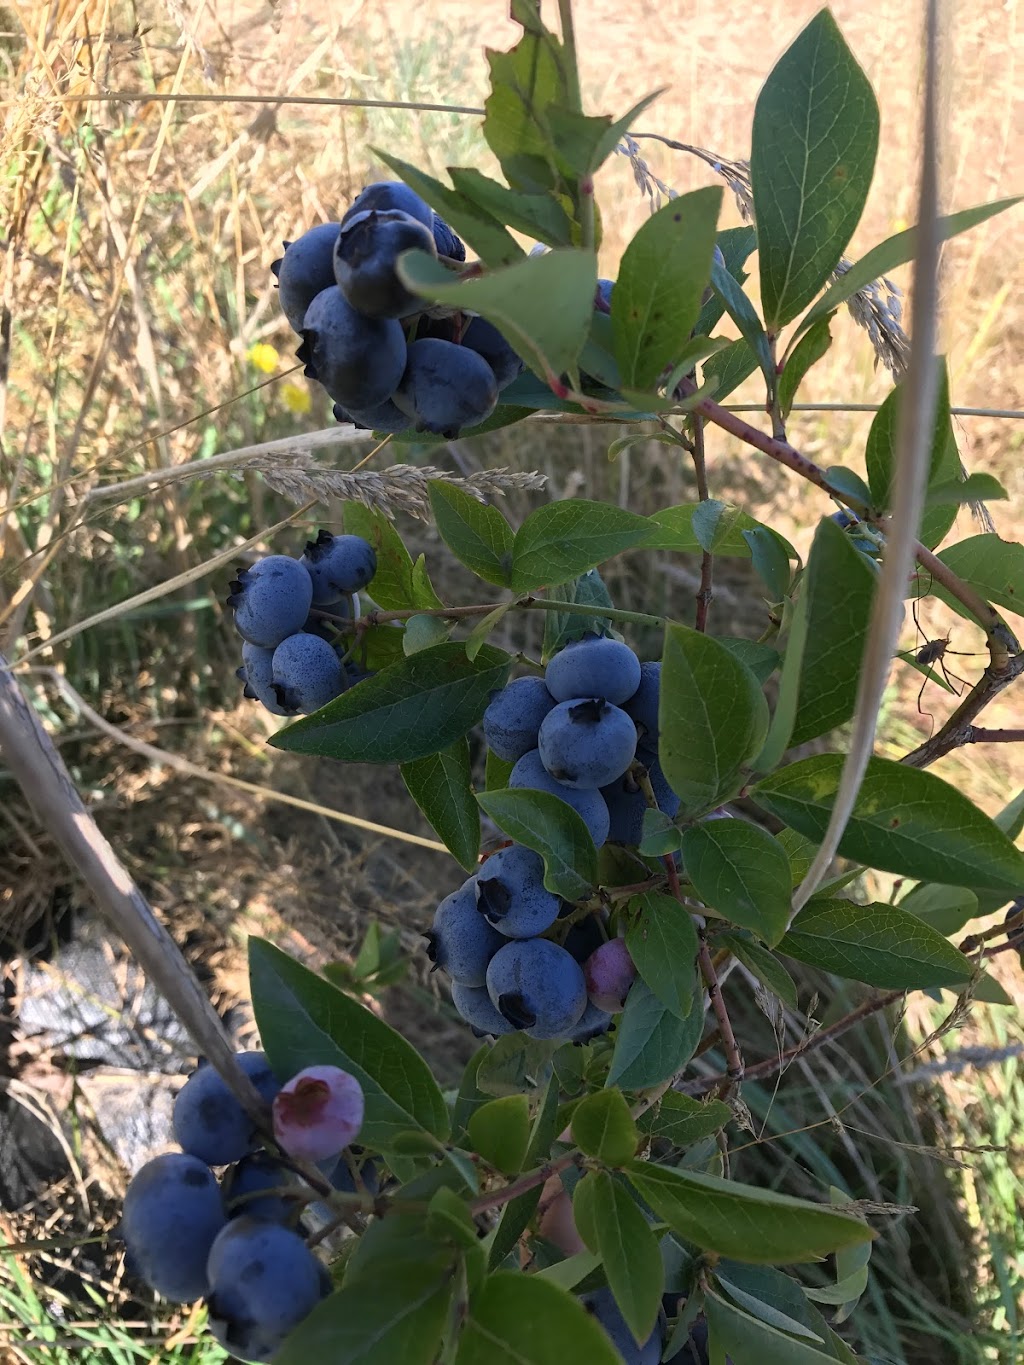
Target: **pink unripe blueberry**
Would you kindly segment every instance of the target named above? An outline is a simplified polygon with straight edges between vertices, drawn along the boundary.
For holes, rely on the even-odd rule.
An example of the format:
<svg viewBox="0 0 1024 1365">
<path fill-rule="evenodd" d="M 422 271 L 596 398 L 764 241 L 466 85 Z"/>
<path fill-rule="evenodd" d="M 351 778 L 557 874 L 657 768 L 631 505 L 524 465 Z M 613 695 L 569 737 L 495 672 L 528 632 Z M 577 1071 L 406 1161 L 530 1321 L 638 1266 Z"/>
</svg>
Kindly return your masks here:
<svg viewBox="0 0 1024 1365">
<path fill-rule="evenodd" d="M 284 1151 L 297 1159 L 319 1161 L 335 1156 L 358 1136 L 364 1118 L 364 1097 L 360 1084 L 353 1076 L 334 1066 L 324 1065 L 305 1068 L 287 1082 L 276 1095 L 273 1104 L 273 1126 L 275 1138 Z"/>
<path fill-rule="evenodd" d="M 623 1009 L 628 992 L 636 976 L 636 969 L 624 940 L 618 937 L 600 945 L 589 957 L 583 967 L 590 1001 L 598 1008 L 610 1013 L 618 1012 Z"/>
</svg>

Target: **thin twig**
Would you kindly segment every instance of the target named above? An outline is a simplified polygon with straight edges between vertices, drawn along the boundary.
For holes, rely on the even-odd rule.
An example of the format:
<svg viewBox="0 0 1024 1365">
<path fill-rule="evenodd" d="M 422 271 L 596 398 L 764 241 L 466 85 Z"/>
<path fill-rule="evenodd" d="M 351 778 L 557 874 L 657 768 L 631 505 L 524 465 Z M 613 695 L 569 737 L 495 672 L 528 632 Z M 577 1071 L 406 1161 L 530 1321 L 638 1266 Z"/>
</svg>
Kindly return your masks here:
<svg viewBox="0 0 1024 1365">
<path fill-rule="evenodd" d="M 972 725 L 973 719 L 992 701 L 994 697 L 1024 673 L 1024 653 L 1019 653 L 1008 661 L 1004 670 L 998 674 L 990 666 L 937 733 L 900 761 L 910 766 L 924 768 L 955 748 L 971 743 L 986 742 L 1008 742 L 1024 736 L 1024 732 L 1014 730 L 998 731 L 984 731 Z"/>
<path fill-rule="evenodd" d="M 510 1184 L 488 1194 L 480 1196 L 469 1202 L 468 1209 L 472 1215 L 505 1206 L 512 1200 L 544 1183 L 551 1177 L 577 1163 L 581 1157 L 578 1148 L 519 1178 Z"/>
<path fill-rule="evenodd" d="M 701 632 L 706 631 L 709 611 L 713 596 L 713 555 L 709 550 L 702 550 L 700 585 L 696 597 L 695 629 Z M 704 419 L 696 413 L 692 420 L 692 455 L 699 501 L 707 501 L 709 496 L 706 468 L 704 432 Z"/>
</svg>

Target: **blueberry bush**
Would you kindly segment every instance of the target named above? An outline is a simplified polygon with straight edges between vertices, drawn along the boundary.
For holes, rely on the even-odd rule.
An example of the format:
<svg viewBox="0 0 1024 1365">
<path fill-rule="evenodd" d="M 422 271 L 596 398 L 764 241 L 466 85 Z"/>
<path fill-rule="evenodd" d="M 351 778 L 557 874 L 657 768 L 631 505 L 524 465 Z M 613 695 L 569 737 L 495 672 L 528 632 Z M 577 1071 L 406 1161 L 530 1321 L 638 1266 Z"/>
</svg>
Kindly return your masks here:
<svg viewBox="0 0 1024 1365">
<path fill-rule="evenodd" d="M 344 530 L 242 566 L 229 589 L 246 695 L 288 721 L 271 742 L 292 753 L 399 766 L 412 797 L 467 876 L 437 907 L 423 950 L 479 1044 L 455 1093 L 443 1093 L 418 1051 L 347 990 L 259 939 L 250 943 L 250 987 L 265 1053 L 243 1055 L 239 1072 L 203 1063 L 176 1097 L 173 1126 L 181 1151 L 152 1160 L 130 1184 L 121 1228 L 130 1269 L 158 1293 L 183 1304 L 205 1299 L 210 1332 L 241 1360 L 416 1365 L 655 1365 L 855 1365 L 857 1304 L 867 1288 L 874 1217 L 835 1187 L 803 1201 L 733 1177 L 727 1129 L 749 1127 L 742 1081 L 776 1074 L 793 1056 L 743 1057 L 729 1021 L 727 982 L 792 1000 L 787 958 L 871 988 L 854 1016 L 832 1019 L 817 1038 L 832 1037 L 912 990 L 999 998 L 984 958 L 1021 940 L 1024 803 L 1018 798 L 994 821 L 926 767 L 973 735 L 982 708 L 1024 671 L 1024 655 L 1005 617 L 1024 603 L 1024 548 L 985 530 L 940 550 L 962 505 L 1003 496 L 994 478 L 962 473 L 950 418 L 948 384 L 921 304 L 910 366 L 870 428 L 865 479 L 850 468 L 820 466 L 786 442 L 786 421 L 801 383 L 850 312 L 870 330 L 899 325 L 887 272 L 914 259 L 927 295 L 928 243 L 971 228 L 1010 200 L 939 217 L 922 189 L 922 220 L 851 263 L 844 256 L 869 191 L 880 132 L 872 89 L 827 9 L 796 38 L 760 91 L 752 132 L 747 226 L 720 231 L 721 188 L 669 198 L 635 233 L 612 280 L 598 279 L 595 176 L 650 100 L 614 119 L 582 110 L 568 4 L 559 38 L 527 0 L 512 0 L 523 35 L 511 52 L 493 52 L 483 132 L 505 181 L 453 167 L 445 184 L 383 147 L 376 152 L 399 179 L 370 184 L 334 223 L 311 226 L 272 267 L 306 375 L 326 389 L 338 420 L 377 432 L 387 449 L 517 424 L 539 413 L 655 428 L 666 458 L 692 462 L 699 500 L 646 515 L 577 497 L 540 506 L 517 527 L 466 488 L 440 479 L 429 486 L 436 528 L 474 586 L 471 605 L 446 605 L 381 508 L 346 503 Z M 934 593 L 983 633 L 989 666 L 947 721 L 901 762 L 873 757 L 870 743 L 904 601 Z M 820 490 L 822 515 L 806 563 L 782 534 L 711 492 L 705 445 L 722 428 Z M 675 619 L 616 608 L 599 571 L 612 557 L 658 549 L 700 555 L 700 593 Z M 756 641 L 715 633 L 711 611 L 716 557 L 750 558 L 764 588 L 765 630 Z M 509 654 L 489 641 L 501 621 L 517 612 L 544 614 L 542 657 Z M 738 383 L 760 372 L 770 436 L 720 405 Z M 858 903 L 849 884 L 873 869 L 915 884 L 891 903 Z M 1010 905 L 1002 927 L 953 944 L 970 920 Z M 629 642 L 637 627 L 659 631 L 660 657 L 642 659 Z M 922 651 L 899 664 L 929 675 L 941 655 Z M 484 735 L 486 766 L 472 761 L 471 732 Z M 703 1052 L 721 1059 L 713 1075 L 690 1065 Z M 759 308 L 743 286 L 758 271 Z M 726 315 L 740 338 L 715 334 Z"/>
</svg>

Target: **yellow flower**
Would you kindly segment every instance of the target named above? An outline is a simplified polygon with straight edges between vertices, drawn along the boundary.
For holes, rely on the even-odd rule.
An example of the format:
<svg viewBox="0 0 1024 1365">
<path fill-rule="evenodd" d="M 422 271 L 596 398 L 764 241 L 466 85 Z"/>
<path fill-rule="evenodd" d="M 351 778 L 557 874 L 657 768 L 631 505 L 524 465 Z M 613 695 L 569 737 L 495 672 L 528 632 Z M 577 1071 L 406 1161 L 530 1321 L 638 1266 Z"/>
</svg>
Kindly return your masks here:
<svg viewBox="0 0 1024 1365">
<path fill-rule="evenodd" d="M 284 404 L 289 411 L 295 414 L 307 414 L 311 408 L 311 400 L 308 390 L 288 380 L 282 387 L 281 393 Z"/>
<path fill-rule="evenodd" d="M 270 374 L 275 372 L 278 367 L 280 357 L 275 347 L 266 343 L 256 343 L 250 347 L 247 353 L 247 358 L 261 373 Z"/>
</svg>

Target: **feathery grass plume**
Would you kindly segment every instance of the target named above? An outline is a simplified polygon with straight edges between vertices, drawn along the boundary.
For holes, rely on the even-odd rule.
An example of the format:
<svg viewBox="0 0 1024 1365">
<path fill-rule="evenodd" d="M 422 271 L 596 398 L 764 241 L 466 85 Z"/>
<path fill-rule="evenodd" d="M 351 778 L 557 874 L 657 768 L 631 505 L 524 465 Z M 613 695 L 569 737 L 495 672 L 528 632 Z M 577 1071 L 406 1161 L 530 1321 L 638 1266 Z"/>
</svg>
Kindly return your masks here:
<svg viewBox="0 0 1024 1365">
<path fill-rule="evenodd" d="M 310 499 L 356 501 L 391 518 L 400 511 L 425 521 L 430 519 L 429 486 L 430 481 L 442 481 L 460 488 L 481 502 L 496 494 L 504 494 L 511 490 L 538 490 L 546 486 L 546 476 L 536 472 L 518 472 L 502 468 L 485 470 L 465 476 L 455 476 L 434 466 L 393 465 L 381 471 L 366 470 L 354 472 L 326 469 L 307 457 L 267 460 L 258 457 L 232 470 L 236 475 L 245 470 L 258 473 L 269 487 L 291 501 L 301 503 Z"/>
</svg>

